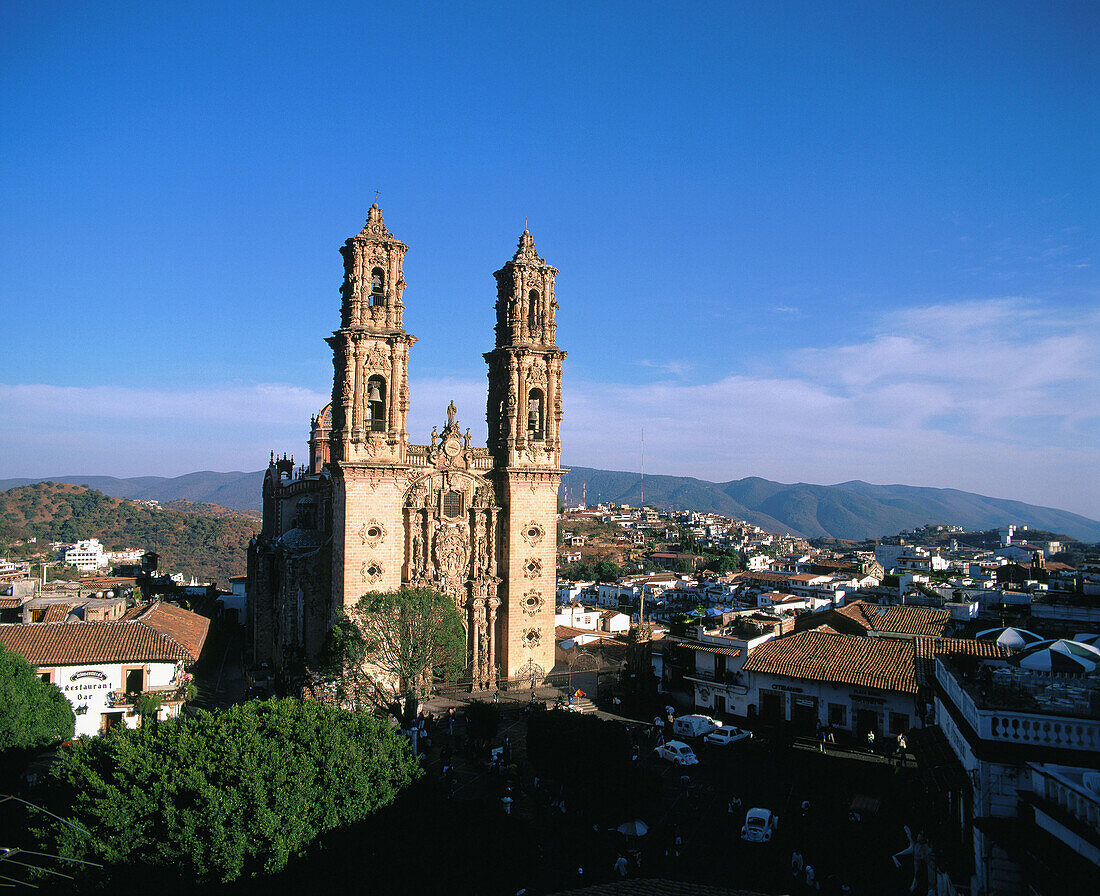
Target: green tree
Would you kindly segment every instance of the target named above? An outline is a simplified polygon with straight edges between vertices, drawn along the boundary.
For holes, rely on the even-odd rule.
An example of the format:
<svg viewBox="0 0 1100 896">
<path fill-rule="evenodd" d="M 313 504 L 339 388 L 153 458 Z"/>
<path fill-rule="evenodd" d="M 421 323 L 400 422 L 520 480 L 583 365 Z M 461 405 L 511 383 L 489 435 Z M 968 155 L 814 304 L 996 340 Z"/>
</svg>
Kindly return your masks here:
<svg viewBox="0 0 1100 896">
<path fill-rule="evenodd" d="M 618 564 L 608 560 L 599 560 L 593 565 L 592 572 L 595 579 L 600 582 L 613 582 L 622 576 L 622 572 Z"/>
<path fill-rule="evenodd" d="M 430 693 L 433 682 L 459 678 L 466 668 L 466 637 L 460 614 L 452 600 L 432 589 L 403 587 L 394 592 L 367 592 L 347 614 L 340 615 L 330 632 L 323 656 L 324 670 L 335 677 L 338 697 L 344 704 L 360 708 L 369 706 L 390 713 L 407 724 L 418 699 Z"/>
<path fill-rule="evenodd" d="M 11 748 L 31 750 L 51 745 L 72 737 L 75 729 L 75 719 L 71 705 L 57 686 L 41 681 L 33 667 L 20 655 L 8 650 L 4 644 L 0 642 L 0 751 Z"/>
<path fill-rule="evenodd" d="M 39 831 L 47 851 L 107 866 L 99 875 L 109 878 L 128 868 L 173 868 L 187 881 L 206 882 L 275 873 L 323 832 L 361 820 L 390 802 L 422 772 L 404 742 L 387 724 L 362 713 L 352 713 L 319 703 L 286 699 L 250 702 L 212 713 L 205 711 L 137 729 L 116 728 L 101 738 L 83 738 L 60 750 L 47 779 L 43 797 L 51 810 L 80 828 L 47 819 Z"/>
</svg>

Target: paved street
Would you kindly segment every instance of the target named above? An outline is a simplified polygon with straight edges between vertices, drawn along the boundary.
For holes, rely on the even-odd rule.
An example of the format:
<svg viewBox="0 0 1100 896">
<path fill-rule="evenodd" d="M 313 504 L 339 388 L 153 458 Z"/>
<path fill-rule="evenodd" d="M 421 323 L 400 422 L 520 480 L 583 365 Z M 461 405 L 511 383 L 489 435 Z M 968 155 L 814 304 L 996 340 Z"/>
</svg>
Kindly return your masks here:
<svg viewBox="0 0 1100 896">
<path fill-rule="evenodd" d="M 790 874 L 790 859 L 796 848 L 815 869 L 824 893 L 839 892 L 842 881 L 856 894 L 883 896 L 908 891 L 910 865 L 897 870 L 889 857 L 907 845 L 902 825 L 914 823 L 908 809 L 917 798 L 915 769 L 901 769 L 881 756 L 823 755 L 814 749 L 770 745 L 760 739 L 722 748 L 695 743 L 701 764 L 685 770 L 653 757 L 647 748 L 639 761 L 655 782 L 654 809 L 642 816 L 652 831 L 638 842 L 642 876 L 670 877 L 773 894 L 810 892 Z M 545 858 L 529 884 L 536 892 L 549 892 L 581 882 L 575 869 L 586 866 L 585 883 L 610 879 L 618 842 L 592 826 L 611 826 L 631 819 L 597 819 L 546 807 L 547 795 L 532 791 L 530 774 L 513 793 L 516 823 L 533 824 Z M 503 793 L 503 779 L 463 754 L 455 758 L 455 800 L 496 801 Z M 763 845 L 746 843 L 739 838 L 746 810 L 760 806 L 779 814 L 779 827 L 773 842 Z M 526 724 L 520 705 L 503 703 L 503 721 L 495 744 L 509 736 L 516 764 L 524 769 Z M 879 808 L 857 821 L 848 818 L 852 800 L 858 794 Z M 430 773 L 440 774 L 439 750 L 432 749 L 427 763 Z M 683 843 L 680 859 L 666 855 L 677 832 Z M 741 801 L 732 813 L 728 810 L 731 797 Z M 449 739 L 437 737 L 436 746 Z M 463 725 L 455 727 L 461 738 Z"/>
<path fill-rule="evenodd" d="M 194 671 L 198 694 L 193 706 L 206 709 L 225 708 L 246 699 L 247 684 L 243 664 L 240 631 L 235 626 L 226 630 L 217 622 L 212 622 L 209 630 L 201 661 Z"/>
</svg>

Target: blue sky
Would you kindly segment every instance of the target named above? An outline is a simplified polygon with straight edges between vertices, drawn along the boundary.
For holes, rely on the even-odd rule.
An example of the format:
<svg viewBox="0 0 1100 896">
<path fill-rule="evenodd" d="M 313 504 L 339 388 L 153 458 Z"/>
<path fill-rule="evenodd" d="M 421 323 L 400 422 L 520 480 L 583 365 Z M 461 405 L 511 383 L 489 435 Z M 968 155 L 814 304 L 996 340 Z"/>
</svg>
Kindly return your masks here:
<svg viewBox="0 0 1100 896">
<path fill-rule="evenodd" d="M 323 339 L 338 323 L 341 243 L 360 228 L 378 189 L 388 225 L 407 244 L 406 328 L 420 338 L 411 358 L 413 441 L 423 441 L 453 397 L 463 423 L 484 436 L 485 350 L 491 348 L 495 270 L 511 256 L 526 220 L 544 257 L 558 268 L 559 342 L 566 351 L 564 462 L 636 471 L 644 425 L 647 471 L 725 480 L 753 475 L 789 482 L 865 481 L 951 487 L 1060 507 L 1100 519 L 1100 122 L 1100 7 L 1083 3 L 940 4 L 776 3 L 328 4 L 322 12 L 292 4 L 5 4 L 0 19 L 0 295 L 8 349 L 0 358 L 0 477 L 71 474 L 158 475 L 261 467 L 272 448 L 303 455 L 309 414 L 328 399 L 332 359 Z"/>
</svg>

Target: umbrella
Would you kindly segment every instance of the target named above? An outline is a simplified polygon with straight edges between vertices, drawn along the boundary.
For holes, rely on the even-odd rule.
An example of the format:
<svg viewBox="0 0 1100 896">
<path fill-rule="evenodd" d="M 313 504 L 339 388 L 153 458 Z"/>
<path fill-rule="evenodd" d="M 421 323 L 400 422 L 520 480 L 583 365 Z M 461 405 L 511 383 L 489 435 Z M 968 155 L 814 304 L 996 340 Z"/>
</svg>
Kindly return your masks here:
<svg viewBox="0 0 1100 896">
<path fill-rule="evenodd" d="M 1100 634 L 1092 633 L 1079 633 L 1074 636 L 1073 640 L 1077 642 L 1096 647 L 1100 647 Z"/>
<path fill-rule="evenodd" d="M 635 820 L 620 825 L 616 830 L 628 837 L 632 836 L 639 837 L 648 834 L 648 827 L 643 820 Z"/>
<path fill-rule="evenodd" d="M 1041 641 L 1021 652 L 1015 659 L 1021 668 L 1042 671 L 1075 673 L 1092 672 L 1100 663 L 1100 649 L 1079 642 L 1062 639 Z"/>
<path fill-rule="evenodd" d="M 976 635 L 977 640 L 992 641 L 1000 645 L 1011 648 L 1025 648 L 1044 640 L 1041 636 L 1025 629 L 1013 627 L 1004 627 L 985 630 Z"/>
</svg>

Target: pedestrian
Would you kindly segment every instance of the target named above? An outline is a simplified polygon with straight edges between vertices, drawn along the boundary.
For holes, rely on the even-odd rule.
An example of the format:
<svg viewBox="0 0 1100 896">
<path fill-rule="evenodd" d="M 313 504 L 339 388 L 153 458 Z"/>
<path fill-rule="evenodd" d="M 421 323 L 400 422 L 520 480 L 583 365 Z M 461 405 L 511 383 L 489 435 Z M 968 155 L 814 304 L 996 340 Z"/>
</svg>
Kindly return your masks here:
<svg viewBox="0 0 1100 896">
<path fill-rule="evenodd" d="M 742 801 L 738 796 L 734 795 L 729 798 L 727 812 L 730 814 L 734 814 L 742 807 Z"/>
<path fill-rule="evenodd" d="M 797 878 L 801 877 L 804 865 L 803 855 L 799 851 L 795 850 L 792 854 L 791 861 L 791 871 L 792 877 Z"/>
<path fill-rule="evenodd" d="M 806 888 L 811 891 L 819 889 L 819 885 L 817 881 L 813 867 L 810 865 L 805 865 L 805 876 L 804 880 Z"/>
<path fill-rule="evenodd" d="M 867 748 L 870 752 L 874 750 L 875 740 L 875 734 L 873 729 L 868 729 L 866 736 L 866 740 Z"/>
<path fill-rule="evenodd" d="M 620 852 L 614 864 L 614 873 L 620 878 L 626 878 L 628 871 L 628 864 L 624 855 Z"/>
<path fill-rule="evenodd" d="M 817 724 L 817 738 L 819 742 L 819 751 L 823 753 L 825 752 L 826 735 L 826 729 L 819 720 Z"/>
<path fill-rule="evenodd" d="M 509 736 L 506 736 L 504 740 L 502 758 L 504 765 L 511 765 L 512 761 L 512 747 Z"/>
<path fill-rule="evenodd" d="M 499 697 L 500 699 L 499 688 L 494 693 L 492 702 L 495 704 L 499 704 Z"/>
</svg>

